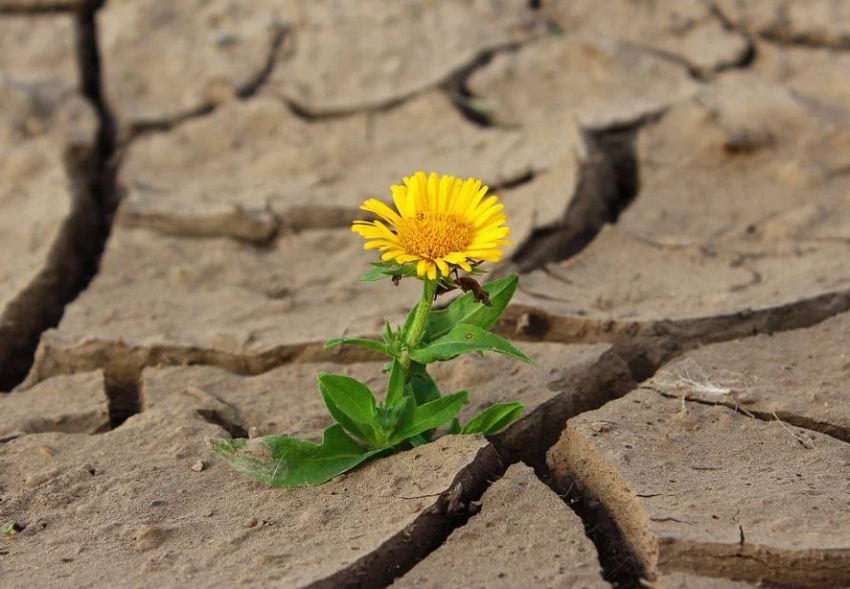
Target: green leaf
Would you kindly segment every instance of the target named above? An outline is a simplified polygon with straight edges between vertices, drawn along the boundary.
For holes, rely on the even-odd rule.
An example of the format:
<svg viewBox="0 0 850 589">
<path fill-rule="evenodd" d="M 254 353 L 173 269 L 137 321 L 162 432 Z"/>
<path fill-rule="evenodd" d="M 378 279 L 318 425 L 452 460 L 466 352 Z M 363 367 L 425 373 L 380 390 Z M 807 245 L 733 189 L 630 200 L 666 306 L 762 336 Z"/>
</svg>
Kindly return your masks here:
<svg viewBox="0 0 850 589">
<path fill-rule="evenodd" d="M 350 418 L 358 423 L 369 424 L 374 423 L 375 409 L 375 399 L 370 389 L 354 378 L 342 375 L 319 373 L 318 380 L 320 391 L 333 399 L 335 405 Z"/>
<path fill-rule="evenodd" d="M 518 276 L 513 274 L 486 284 L 482 288 L 489 294 L 491 306 L 476 302 L 472 292 L 467 293 L 455 300 L 444 309 L 434 311 L 430 314 L 425 336 L 425 341 L 432 341 L 446 334 L 456 325 L 461 323 L 475 326 L 488 330 L 496 324 L 510 301 L 518 285 Z"/>
<path fill-rule="evenodd" d="M 411 327 L 413 323 L 416 313 L 418 307 L 418 303 L 410 310 L 400 331 L 400 341 L 402 341 L 401 336 L 405 338 Z M 426 327 L 426 334 L 422 334 L 427 336 L 427 324 Z M 430 312 L 433 314 L 433 311 Z M 430 320 L 430 314 L 429 317 Z"/>
<path fill-rule="evenodd" d="M 440 391 L 436 383 L 428 373 L 426 366 L 417 362 L 412 362 L 410 369 L 410 384 L 417 407 L 441 397 Z"/>
<path fill-rule="evenodd" d="M 379 267 L 372 267 L 360 276 L 360 281 L 376 281 L 384 279 L 391 277 L 384 272 L 383 268 Z"/>
<path fill-rule="evenodd" d="M 524 409 L 524 405 L 519 402 L 512 402 L 510 403 L 498 403 L 491 406 L 480 413 L 466 424 L 462 429 L 460 433 L 467 434 L 473 434 L 480 433 L 486 435 L 491 435 L 500 431 L 518 419 Z"/>
<path fill-rule="evenodd" d="M 416 267 L 415 263 L 411 263 L 400 265 L 392 261 L 385 262 L 371 262 L 372 268 L 361 275 L 361 281 L 376 281 L 395 276 L 408 277 L 416 275 Z"/>
<path fill-rule="evenodd" d="M 393 405 L 401 401 L 404 397 L 407 384 L 405 380 L 405 371 L 398 359 L 394 359 L 391 367 L 387 390 L 386 399 L 385 401 L 387 405 Z"/>
<path fill-rule="evenodd" d="M 247 440 L 208 439 L 207 442 L 214 452 L 237 470 L 267 485 L 278 487 L 295 487 L 321 484 L 355 467 L 382 450 L 367 451 L 345 433 L 340 425 L 335 424 L 324 431 L 322 443 L 318 444 L 286 436 L 268 436 Z"/>
<path fill-rule="evenodd" d="M 410 357 L 417 362 L 424 364 L 452 359 L 464 353 L 492 351 L 514 357 L 532 364 L 532 360 L 508 341 L 477 326 L 465 324 L 458 324 L 443 336 L 433 341 L 425 347 L 410 352 Z"/>
<path fill-rule="evenodd" d="M 385 319 L 385 326 L 383 335 L 384 343 L 388 346 L 386 347 L 392 348 L 395 342 L 395 339 L 393 335 L 392 329 L 388 320 Z"/>
<path fill-rule="evenodd" d="M 318 385 L 320 393 L 329 412 L 335 421 L 351 434 L 369 443 L 374 447 L 381 447 L 381 441 L 376 434 L 375 423 L 376 409 L 374 396 L 367 387 L 355 379 L 346 376 L 321 373 L 318 376 Z"/>
<path fill-rule="evenodd" d="M 414 447 L 420 446 L 429 443 L 429 441 L 423 434 L 420 434 L 407 439 L 407 441 L 412 445 L 410 446 Z"/>
<path fill-rule="evenodd" d="M 454 418 L 451 423 L 450 427 L 448 428 L 447 435 L 456 435 L 462 433 L 462 428 L 458 419 Z"/>
<path fill-rule="evenodd" d="M 389 356 L 395 355 L 385 343 L 375 340 L 363 338 L 344 338 L 334 338 L 325 342 L 324 349 L 328 349 L 340 345 L 354 345 L 370 349 Z"/>
<path fill-rule="evenodd" d="M 395 445 L 404 440 L 438 427 L 452 420 L 467 401 L 468 394 L 465 390 L 460 392 L 445 396 L 418 407 L 413 412 L 408 423 L 393 434 L 390 439 L 390 445 Z"/>
</svg>

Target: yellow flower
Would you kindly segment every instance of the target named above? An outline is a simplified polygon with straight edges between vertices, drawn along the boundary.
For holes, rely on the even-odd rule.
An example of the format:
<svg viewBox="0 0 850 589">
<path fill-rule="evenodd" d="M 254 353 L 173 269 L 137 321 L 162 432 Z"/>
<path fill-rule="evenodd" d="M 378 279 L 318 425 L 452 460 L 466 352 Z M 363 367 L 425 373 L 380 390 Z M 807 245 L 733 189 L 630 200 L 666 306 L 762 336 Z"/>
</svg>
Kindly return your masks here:
<svg viewBox="0 0 850 589">
<path fill-rule="evenodd" d="M 368 240 L 363 249 L 377 249 L 382 252 L 382 261 L 392 260 L 399 264 L 416 263 L 417 276 L 435 280 L 438 274 L 447 277 L 454 266 L 471 272 L 470 261 L 499 261 L 502 255 L 501 246 L 510 245 L 504 238 L 511 234 L 497 196 L 484 197 L 489 189 L 479 180 L 471 178 L 464 180 L 448 175 L 439 176 L 433 172 L 428 177 L 421 170 L 412 176 L 404 178 L 404 186 L 392 186 L 392 194 L 397 212 L 377 199 L 368 199 L 360 208 L 373 213 L 384 220 L 354 222 L 352 230 Z"/>
</svg>

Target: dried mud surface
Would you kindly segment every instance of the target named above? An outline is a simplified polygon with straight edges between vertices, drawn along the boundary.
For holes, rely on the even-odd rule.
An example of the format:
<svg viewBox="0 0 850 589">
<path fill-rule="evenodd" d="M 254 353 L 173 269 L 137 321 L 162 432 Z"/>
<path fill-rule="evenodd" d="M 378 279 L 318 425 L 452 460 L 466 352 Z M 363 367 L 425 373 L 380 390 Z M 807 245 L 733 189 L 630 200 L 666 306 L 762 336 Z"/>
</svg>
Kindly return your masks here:
<svg viewBox="0 0 850 589">
<path fill-rule="evenodd" d="M 449 503 L 443 496 L 456 488 L 457 502 L 498 466 L 498 457 L 484 440 L 473 438 L 446 438 L 423 449 L 375 463 L 317 489 L 307 488 L 292 492 L 282 502 L 280 490 L 265 488 L 238 477 L 224 464 L 210 459 L 202 449 L 204 437 L 226 435 L 222 429 L 200 419 L 182 418 L 152 410 L 129 419 L 121 428 L 95 437 L 54 433 L 23 436 L 4 445 L 0 483 L 3 493 L 4 518 L 23 528 L 4 548 L 4 579 L 24 579 L 38 586 L 98 586 L 119 580 L 123 587 L 214 585 L 299 587 L 362 581 L 427 545 Z M 202 459 L 201 469 L 191 467 Z"/>
<path fill-rule="evenodd" d="M 585 534 L 581 521 L 552 490 L 539 480 L 530 467 L 518 463 L 511 466 L 502 478 L 491 485 L 481 499 L 481 510 L 462 528 L 455 531 L 440 548 L 391 585 L 399 589 L 410 587 L 514 587 L 525 584 L 537 587 L 568 587 L 591 589 L 611 587 L 601 577 L 595 549 Z"/>
<path fill-rule="evenodd" d="M 389 3 L 84 0 L 0 0 L 0 392 L 0 587 L 409 587 L 824 588 L 843 589 L 850 578 L 850 351 L 850 52 L 850 11 L 839 0 L 610 0 L 429 0 Z M 419 294 L 416 282 L 358 283 L 371 256 L 348 228 L 364 198 L 389 199 L 389 186 L 417 169 L 482 178 L 504 202 L 514 242 L 492 274 L 520 273 L 520 287 L 498 330 L 536 360 L 531 366 L 488 354 L 441 364 L 432 371 L 442 391 L 470 390 L 462 420 L 495 403 L 520 399 L 527 407 L 520 421 L 490 439 L 456 436 L 372 462 L 317 489 L 271 490 L 240 477 L 211 454 L 203 439 L 287 433 L 315 440 L 329 423 L 316 388 L 317 371 L 354 375 L 381 397 L 387 380 L 380 359 L 363 350 L 321 347 L 332 336 L 377 336 L 385 318 L 399 324 Z"/>
</svg>

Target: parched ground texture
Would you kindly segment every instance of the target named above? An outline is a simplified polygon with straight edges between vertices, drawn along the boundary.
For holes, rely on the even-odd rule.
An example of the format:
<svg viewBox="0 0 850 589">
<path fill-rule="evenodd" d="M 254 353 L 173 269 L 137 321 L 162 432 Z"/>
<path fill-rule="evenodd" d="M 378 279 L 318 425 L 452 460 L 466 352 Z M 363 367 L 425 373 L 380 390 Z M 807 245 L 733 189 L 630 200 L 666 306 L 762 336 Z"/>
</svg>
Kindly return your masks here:
<svg viewBox="0 0 850 589">
<path fill-rule="evenodd" d="M 848 588 L 850 580 L 850 6 L 841 0 L 369 0 L 359 2 L 254 0 L 0 0 L 0 392 L 0 587 L 187 587 L 377 588 L 391 587 Z M 504 201 L 515 244 L 494 274 L 520 273 L 520 288 L 498 329 L 537 361 L 532 367 L 501 357 L 465 357 L 434 370 L 443 390 L 470 389 L 466 417 L 497 401 L 521 400 L 528 407 L 521 420 L 491 439 L 457 435 L 365 465 L 316 489 L 267 489 L 232 472 L 206 449 L 204 438 L 288 433 L 314 439 L 329 423 L 314 383 L 317 371 L 351 374 L 379 390 L 385 377 L 377 357 L 321 345 L 339 335 L 376 336 L 385 317 L 397 323 L 418 295 L 415 280 L 393 285 L 356 281 L 371 257 L 348 227 L 365 197 L 388 198 L 389 186 L 416 169 L 483 178 Z"/>
</svg>

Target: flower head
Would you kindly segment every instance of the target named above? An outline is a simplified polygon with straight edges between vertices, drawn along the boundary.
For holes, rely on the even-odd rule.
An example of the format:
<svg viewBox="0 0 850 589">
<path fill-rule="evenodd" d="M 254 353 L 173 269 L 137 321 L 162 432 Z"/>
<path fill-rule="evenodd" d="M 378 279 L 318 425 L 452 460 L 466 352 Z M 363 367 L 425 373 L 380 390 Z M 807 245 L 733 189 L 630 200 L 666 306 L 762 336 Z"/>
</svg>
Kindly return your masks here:
<svg viewBox="0 0 850 589">
<path fill-rule="evenodd" d="M 451 270 L 457 266 L 467 272 L 472 270 L 470 262 L 487 261 L 498 262 L 502 255 L 501 247 L 511 243 L 504 239 L 510 234 L 509 228 L 504 225 L 506 218 L 496 196 L 485 197 L 489 189 L 479 180 L 471 178 L 464 180 L 448 175 L 439 176 L 433 172 L 428 177 L 421 171 L 403 179 L 404 185 L 391 187 L 396 211 L 377 199 L 366 200 L 360 208 L 377 215 L 382 220 L 354 222 L 352 230 L 368 240 L 364 249 L 377 249 L 382 252 L 381 260 L 405 264 L 416 262 L 416 274 L 434 281 L 438 275 L 448 277 Z"/>
</svg>

